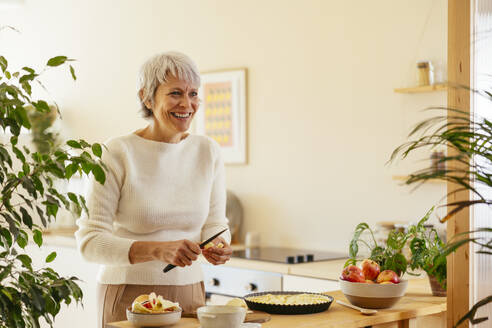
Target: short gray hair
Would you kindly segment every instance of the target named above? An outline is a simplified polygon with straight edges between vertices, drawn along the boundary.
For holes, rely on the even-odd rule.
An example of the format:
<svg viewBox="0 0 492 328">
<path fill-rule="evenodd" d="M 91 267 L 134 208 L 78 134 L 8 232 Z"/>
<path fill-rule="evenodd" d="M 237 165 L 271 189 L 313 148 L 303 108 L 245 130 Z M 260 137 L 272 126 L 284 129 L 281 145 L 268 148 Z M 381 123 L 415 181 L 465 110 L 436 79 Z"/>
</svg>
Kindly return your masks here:
<svg viewBox="0 0 492 328">
<path fill-rule="evenodd" d="M 148 118 L 153 116 L 152 111 L 145 106 L 145 102 L 150 100 L 153 105 L 155 91 L 159 86 L 159 85 L 167 82 L 167 78 L 171 76 L 200 86 L 200 77 L 199 72 L 194 62 L 189 57 L 182 53 L 176 52 L 165 52 L 153 56 L 146 61 L 141 67 L 139 75 L 137 96 L 141 106 L 141 111 L 144 118 Z M 142 99 L 139 93 L 142 89 Z"/>
</svg>

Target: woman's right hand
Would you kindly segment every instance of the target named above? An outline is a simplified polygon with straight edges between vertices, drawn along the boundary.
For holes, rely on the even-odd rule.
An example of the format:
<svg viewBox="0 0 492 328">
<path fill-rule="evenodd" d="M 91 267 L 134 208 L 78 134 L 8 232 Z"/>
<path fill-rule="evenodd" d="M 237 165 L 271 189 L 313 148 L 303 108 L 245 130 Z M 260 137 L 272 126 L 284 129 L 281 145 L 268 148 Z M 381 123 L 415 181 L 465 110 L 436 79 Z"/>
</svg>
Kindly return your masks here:
<svg viewBox="0 0 492 328">
<path fill-rule="evenodd" d="M 201 253 L 199 245 L 189 240 L 184 239 L 182 240 L 163 242 L 143 241 L 137 241 L 132 244 L 129 254 L 130 263 L 132 264 L 156 260 L 182 267 L 191 265 L 193 261 L 195 261 Z"/>
<path fill-rule="evenodd" d="M 155 260 L 159 260 L 168 263 L 181 267 L 188 266 L 192 264 L 192 262 L 196 260 L 201 253 L 201 250 L 197 244 L 185 239 L 182 240 L 166 242 L 161 245 L 155 248 L 153 253 Z"/>
</svg>

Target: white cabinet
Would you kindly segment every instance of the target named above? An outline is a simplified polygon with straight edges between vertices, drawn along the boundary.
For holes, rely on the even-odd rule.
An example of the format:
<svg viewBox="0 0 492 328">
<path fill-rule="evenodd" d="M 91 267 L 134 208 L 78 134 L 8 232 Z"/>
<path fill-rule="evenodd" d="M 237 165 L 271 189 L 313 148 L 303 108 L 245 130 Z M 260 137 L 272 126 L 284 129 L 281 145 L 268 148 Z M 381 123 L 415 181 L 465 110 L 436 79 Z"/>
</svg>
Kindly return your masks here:
<svg viewBox="0 0 492 328">
<path fill-rule="evenodd" d="M 282 290 L 287 291 L 296 291 L 315 292 L 317 293 L 333 291 L 339 289 L 339 285 L 338 281 L 322 279 L 307 277 L 291 275 L 283 275 L 283 286 Z"/>
</svg>

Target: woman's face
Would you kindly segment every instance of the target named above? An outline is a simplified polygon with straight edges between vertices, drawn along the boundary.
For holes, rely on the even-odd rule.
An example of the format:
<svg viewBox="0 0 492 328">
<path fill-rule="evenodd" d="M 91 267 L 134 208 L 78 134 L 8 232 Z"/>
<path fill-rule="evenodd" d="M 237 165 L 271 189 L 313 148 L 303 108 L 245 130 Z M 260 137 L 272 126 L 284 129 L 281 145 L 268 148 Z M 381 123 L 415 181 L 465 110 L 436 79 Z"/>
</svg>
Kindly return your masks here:
<svg viewBox="0 0 492 328">
<path fill-rule="evenodd" d="M 150 101 L 146 103 L 147 107 L 151 107 L 153 114 L 155 123 L 161 128 L 173 134 L 186 132 L 189 129 L 192 119 L 199 107 L 198 86 L 194 85 L 190 82 L 180 80 L 174 77 L 169 77 L 166 83 L 162 83 L 157 89 L 154 96 L 154 102 L 153 107 Z"/>
</svg>

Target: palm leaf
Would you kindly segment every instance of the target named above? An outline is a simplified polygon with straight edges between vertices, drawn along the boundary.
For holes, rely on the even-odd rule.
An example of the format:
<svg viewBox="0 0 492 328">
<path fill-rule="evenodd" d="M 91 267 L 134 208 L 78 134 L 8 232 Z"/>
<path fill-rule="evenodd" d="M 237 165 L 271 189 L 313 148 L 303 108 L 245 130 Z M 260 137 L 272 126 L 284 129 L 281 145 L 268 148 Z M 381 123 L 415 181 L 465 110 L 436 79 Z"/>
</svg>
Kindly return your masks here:
<svg viewBox="0 0 492 328">
<path fill-rule="evenodd" d="M 475 304 L 473 306 L 456 324 L 454 327 L 457 327 L 462 323 L 467 320 L 468 320 L 473 324 L 478 324 L 487 320 L 488 320 L 488 317 L 485 317 L 475 318 L 476 313 L 478 309 L 492 302 L 492 295 L 491 295 L 484 298 Z"/>
</svg>

